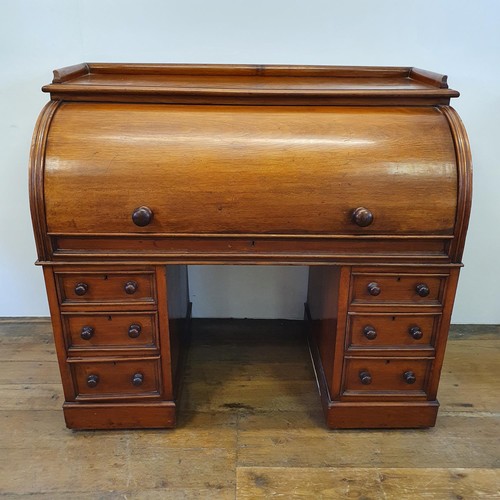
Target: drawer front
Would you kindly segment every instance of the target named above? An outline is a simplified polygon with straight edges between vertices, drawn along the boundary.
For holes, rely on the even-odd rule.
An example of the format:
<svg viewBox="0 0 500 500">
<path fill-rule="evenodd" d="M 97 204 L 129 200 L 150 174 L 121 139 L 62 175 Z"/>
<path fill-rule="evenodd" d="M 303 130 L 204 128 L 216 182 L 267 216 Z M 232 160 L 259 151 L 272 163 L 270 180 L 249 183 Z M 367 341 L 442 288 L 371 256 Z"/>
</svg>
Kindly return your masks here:
<svg viewBox="0 0 500 500">
<path fill-rule="evenodd" d="M 138 273 L 130 272 L 102 273 L 56 273 L 58 284 L 61 304 L 82 303 L 115 303 L 131 302 L 156 303 L 154 280 L 154 274 L 145 272 Z"/>
<path fill-rule="evenodd" d="M 73 102 L 62 104 L 52 120 L 46 154 L 44 185 L 48 232 L 54 234 L 180 233 L 185 234 L 417 234 L 452 235 L 456 218 L 457 176 L 455 149 L 447 120 L 441 112 L 433 108 L 268 106 L 180 106 Z M 134 211 L 144 206 L 151 210 L 139 213 L 136 225 L 132 218 Z M 357 222 L 352 220 L 356 208 L 364 208 L 371 212 L 358 211 Z"/>
<path fill-rule="evenodd" d="M 351 304 L 399 304 L 410 305 L 414 304 L 429 305 L 440 305 L 442 302 L 444 287 L 447 275 L 441 274 L 416 274 L 394 273 L 353 273 L 351 296 Z"/>
<path fill-rule="evenodd" d="M 345 360 L 344 395 L 367 394 L 393 394 L 402 393 L 400 395 L 424 393 L 426 388 L 427 380 L 432 363 L 431 359 L 409 359 L 388 358 L 382 359 L 360 358 L 351 358 Z"/>
<path fill-rule="evenodd" d="M 81 362 L 71 363 L 74 377 L 75 390 L 77 397 L 92 398 L 116 398 L 132 396 L 160 395 L 159 361 L 143 359 L 142 360 Z"/>
<path fill-rule="evenodd" d="M 63 317 L 68 348 L 93 349 L 107 347 L 156 347 L 157 343 L 156 326 L 156 315 L 144 313 L 121 314 L 117 313 L 104 314 L 64 314 Z"/>
<path fill-rule="evenodd" d="M 406 348 L 420 348 L 433 346 L 439 322 L 440 314 L 350 314 L 348 318 L 348 326 L 347 349 L 358 348 L 362 349 L 395 347 Z"/>
</svg>

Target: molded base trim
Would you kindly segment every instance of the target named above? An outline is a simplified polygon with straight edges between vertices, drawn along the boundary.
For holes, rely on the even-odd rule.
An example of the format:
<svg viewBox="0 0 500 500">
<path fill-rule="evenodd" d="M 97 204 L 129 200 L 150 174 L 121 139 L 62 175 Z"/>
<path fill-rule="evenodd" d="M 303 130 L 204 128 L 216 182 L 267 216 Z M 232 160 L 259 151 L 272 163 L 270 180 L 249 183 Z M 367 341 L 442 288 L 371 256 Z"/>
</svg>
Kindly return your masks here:
<svg viewBox="0 0 500 500">
<path fill-rule="evenodd" d="M 66 425 L 70 429 L 82 430 L 89 429 L 125 429 L 158 428 L 174 428 L 176 423 L 176 406 L 174 402 L 142 403 L 111 403 L 87 404 L 64 402 L 63 409 Z"/>
<path fill-rule="evenodd" d="M 439 404 L 437 400 L 416 403 L 408 402 L 402 403 L 380 402 L 353 402 L 329 402 L 326 410 L 327 426 L 332 429 L 369 428 L 427 428 L 435 425 Z"/>
</svg>

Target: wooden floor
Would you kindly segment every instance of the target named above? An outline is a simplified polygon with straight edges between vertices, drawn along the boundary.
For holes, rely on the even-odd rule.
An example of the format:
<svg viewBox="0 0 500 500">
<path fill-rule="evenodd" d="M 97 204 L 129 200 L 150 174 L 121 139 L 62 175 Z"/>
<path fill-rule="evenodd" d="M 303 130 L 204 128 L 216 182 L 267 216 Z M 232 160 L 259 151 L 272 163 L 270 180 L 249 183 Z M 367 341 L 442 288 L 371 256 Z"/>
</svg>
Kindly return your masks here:
<svg viewBox="0 0 500 500">
<path fill-rule="evenodd" d="M 439 394 L 441 405 L 436 428 L 425 430 L 377 431 L 328 431 L 325 426 L 307 348 L 297 323 L 284 321 L 194 320 L 193 344 L 189 354 L 178 429 L 172 430 L 75 432 L 65 429 L 61 408 L 63 399 L 48 320 L 0 320 L 0 498 L 87 499 L 279 498 L 450 499 L 500 498 L 500 378 L 499 373 L 500 327 L 455 328 L 449 341 Z"/>
</svg>

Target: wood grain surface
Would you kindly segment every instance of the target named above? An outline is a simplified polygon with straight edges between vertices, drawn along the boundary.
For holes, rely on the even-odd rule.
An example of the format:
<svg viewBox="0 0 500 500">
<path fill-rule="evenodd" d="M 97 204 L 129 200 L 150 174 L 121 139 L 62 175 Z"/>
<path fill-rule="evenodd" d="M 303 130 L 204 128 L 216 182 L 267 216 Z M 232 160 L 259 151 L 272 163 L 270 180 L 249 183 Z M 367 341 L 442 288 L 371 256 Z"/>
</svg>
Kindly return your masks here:
<svg viewBox="0 0 500 500">
<path fill-rule="evenodd" d="M 53 117 L 46 154 L 44 179 L 48 233 L 89 233 L 112 234 L 128 233 L 353 234 L 404 234 L 451 235 L 456 216 L 457 182 L 454 147 L 446 118 L 435 108 L 382 108 L 182 106 L 63 103 Z M 148 206 L 154 214 L 152 222 L 143 228 L 132 222 L 133 211 L 140 206 Z M 365 207 L 373 213 L 373 224 L 360 228 L 350 218 L 357 207 Z"/>
</svg>

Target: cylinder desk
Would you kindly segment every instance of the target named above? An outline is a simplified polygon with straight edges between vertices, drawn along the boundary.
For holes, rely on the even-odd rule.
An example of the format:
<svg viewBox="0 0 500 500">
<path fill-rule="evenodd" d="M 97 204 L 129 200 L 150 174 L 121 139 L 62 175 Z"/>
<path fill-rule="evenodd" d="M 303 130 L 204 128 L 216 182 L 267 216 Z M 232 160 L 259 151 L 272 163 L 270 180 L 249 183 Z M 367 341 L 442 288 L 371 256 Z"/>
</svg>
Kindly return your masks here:
<svg viewBox="0 0 500 500">
<path fill-rule="evenodd" d="M 37 122 L 31 147 L 30 200 L 39 263 L 43 268 L 65 400 L 63 411 L 69 429 L 174 427 L 184 353 L 188 344 L 190 307 L 187 277 L 188 264 L 309 265 L 308 295 L 304 321 L 328 428 L 394 428 L 434 426 L 438 409 L 437 393 L 471 205 L 471 160 L 466 131 L 449 101 L 460 94 L 448 88 L 446 76 L 409 67 L 362 67 L 117 64 L 82 64 L 54 71 L 54 81 L 42 89 L 51 95 Z"/>
</svg>

